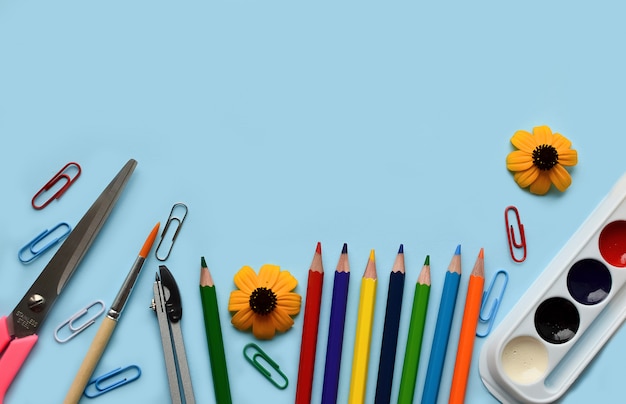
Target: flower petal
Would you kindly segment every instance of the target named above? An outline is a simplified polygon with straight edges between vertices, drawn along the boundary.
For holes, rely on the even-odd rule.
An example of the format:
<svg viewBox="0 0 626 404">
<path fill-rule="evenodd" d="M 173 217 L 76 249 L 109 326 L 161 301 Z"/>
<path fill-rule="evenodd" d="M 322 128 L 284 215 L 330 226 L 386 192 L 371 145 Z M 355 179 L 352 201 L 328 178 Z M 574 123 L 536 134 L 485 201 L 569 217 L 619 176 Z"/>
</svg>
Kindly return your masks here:
<svg viewBox="0 0 626 404">
<path fill-rule="evenodd" d="M 250 295 L 245 293 L 240 290 L 235 290 L 231 292 L 228 305 L 228 311 L 238 311 L 250 306 L 249 305 Z"/>
<path fill-rule="evenodd" d="M 285 332 L 293 326 L 294 322 L 287 312 L 277 307 L 270 315 L 272 318 L 276 329 L 281 332 Z"/>
<path fill-rule="evenodd" d="M 535 181 L 531 184 L 530 189 L 531 193 L 539 195 L 543 195 L 547 193 L 552 183 L 548 173 L 545 171 L 539 171 L 539 175 Z"/>
<path fill-rule="evenodd" d="M 507 169 L 511 171 L 523 171 L 528 169 L 533 166 L 532 156 L 528 153 L 520 150 L 516 150 L 508 154 L 506 161 L 507 165 Z"/>
<path fill-rule="evenodd" d="M 532 153 L 532 151 L 536 148 L 538 144 L 536 140 L 529 132 L 522 130 L 517 130 L 511 139 L 511 143 L 518 149 L 528 153 Z"/>
<path fill-rule="evenodd" d="M 274 337 L 275 333 L 275 328 L 274 323 L 269 315 L 259 316 L 261 315 L 257 315 L 253 317 L 252 331 L 254 336 L 258 339 L 270 339 Z"/>
<path fill-rule="evenodd" d="M 278 295 L 289 292 L 296 288 L 298 282 L 296 278 L 288 271 L 280 271 L 279 276 L 275 284 L 274 283 L 273 291 Z"/>
<path fill-rule="evenodd" d="M 533 127 L 533 133 L 535 137 L 537 144 L 540 145 L 544 144 L 547 145 L 552 145 L 553 139 L 552 131 L 549 127 L 544 125 L 544 126 Z"/>
<path fill-rule="evenodd" d="M 231 322 L 238 330 L 245 331 L 252 327 L 255 315 L 253 311 L 249 307 L 243 309 L 239 311 L 232 317 Z"/>
<path fill-rule="evenodd" d="M 279 276 L 280 271 L 280 267 L 276 265 L 268 264 L 264 264 L 260 269 L 258 279 L 259 282 L 258 287 L 265 287 L 274 290 L 274 286 Z"/>
<path fill-rule="evenodd" d="M 557 150 L 559 154 L 567 149 L 571 149 L 572 142 L 568 139 L 562 135 L 558 133 L 554 133 L 552 144 Z"/>
<path fill-rule="evenodd" d="M 252 291 L 258 287 L 258 278 L 256 274 L 252 268 L 248 266 L 244 266 L 234 275 L 234 282 L 237 287 L 243 292 L 249 295 Z"/>
<path fill-rule="evenodd" d="M 563 192 L 570 186 L 572 181 L 570 175 L 561 164 L 556 164 L 548 173 L 551 181 L 559 191 Z"/>
<path fill-rule="evenodd" d="M 290 292 L 288 293 L 284 293 L 277 296 L 277 307 L 283 309 L 287 314 L 291 315 L 295 315 L 300 312 L 301 304 L 301 297 L 298 293 Z"/>
<path fill-rule="evenodd" d="M 559 151 L 559 160 L 558 158 L 559 163 L 565 166 L 573 166 L 577 164 L 578 160 L 577 155 L 577 151 L 572 149 L 567 149 L 563 151 Z"/>
<path fill-rule="evenodd" d="M 532 184 L 536 180 L 539 175 L 539 170 L 536 166 L 532 166 L 528 169 L 523 171 L 515 172 L 514 179 L 518 184 L 522 188 L 526 188 Z"/>
</svg>

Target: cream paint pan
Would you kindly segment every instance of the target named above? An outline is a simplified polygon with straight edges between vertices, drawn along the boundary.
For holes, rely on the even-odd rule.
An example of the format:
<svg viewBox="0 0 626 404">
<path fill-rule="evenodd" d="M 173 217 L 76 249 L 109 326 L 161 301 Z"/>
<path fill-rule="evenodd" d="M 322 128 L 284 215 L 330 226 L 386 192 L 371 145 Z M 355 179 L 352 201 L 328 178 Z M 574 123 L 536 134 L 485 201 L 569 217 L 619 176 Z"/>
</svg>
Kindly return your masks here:
<svg viewBox="0 0 626 404">
<path fill-rule="evenodd" d="M 560 398 L 624 321 L 626 313 L 626 173 L 555 257 L 511 311 L 485 341 L 480 354 L 479 371 L 483 382 L 492 395 L 504 403 L 550 403 Z"/>
</svg>

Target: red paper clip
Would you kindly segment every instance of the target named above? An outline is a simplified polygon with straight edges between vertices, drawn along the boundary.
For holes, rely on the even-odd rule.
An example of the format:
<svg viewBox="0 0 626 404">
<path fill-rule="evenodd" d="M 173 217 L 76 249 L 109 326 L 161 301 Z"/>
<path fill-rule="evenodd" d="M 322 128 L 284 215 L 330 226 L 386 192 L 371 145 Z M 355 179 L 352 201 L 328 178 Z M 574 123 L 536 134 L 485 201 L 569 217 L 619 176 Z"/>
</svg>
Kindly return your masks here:
<svg viewBox="0 0 626 404">
<path fill-rule="evenodd" d="M 32 199 L 31 203 L 33 207 L 38 210 L 42 209 L 55 199 L 59 199 L 62 195 L 81 174 L 81 168 L 79 164 L 74 162 L 69 162 L 42 187 L 35 195 Z M 43 194 L 59 183 L 62 180 L 66 181 L 52 196 L 41 205 L 36 205 L 36 200 Z M 66 172 L 70 167 L 76 167 L 77 173 L 71 178 Z"/>
<path fill-rule="evenodd" d="M 526 258 L 527 254 L 527 249 L 524 228 L 524 226 L 521 222 L 519 212 L 515 206 L 508 206 L 505 210 L 505 221 L 507 232 L 508 241 L 510 253 L 512 258 L 515 262 L 519 263 L 523 262 Z M 516 219 L 520 240 L 518 241 L 516 237 L 515 232 L 514 226 L 509 223 L 509 214 L 510 210 L 514 212 Z M 523 249 L 523 255 L 521 259 L 516 257 L 515 253 L 515 249 Z"/>
</svg>

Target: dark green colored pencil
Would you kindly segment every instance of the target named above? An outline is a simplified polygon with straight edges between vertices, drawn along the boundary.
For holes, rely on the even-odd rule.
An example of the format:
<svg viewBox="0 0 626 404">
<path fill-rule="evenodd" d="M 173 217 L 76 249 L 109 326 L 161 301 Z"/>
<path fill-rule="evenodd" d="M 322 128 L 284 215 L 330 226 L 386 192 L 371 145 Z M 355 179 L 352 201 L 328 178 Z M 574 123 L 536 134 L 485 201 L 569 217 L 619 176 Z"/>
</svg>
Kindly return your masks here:
<svg viewBox="0 0 626 404">
<path fill-rule="evenodd" d="M 213 280 L 206 264 L 204 257 L 201 257 L 201 264 L 200 290 L 209 354 L 215 394 L 217 404 L 232 404 L 223 340 L 220 323 L 216 292 Z"/>
</svg>

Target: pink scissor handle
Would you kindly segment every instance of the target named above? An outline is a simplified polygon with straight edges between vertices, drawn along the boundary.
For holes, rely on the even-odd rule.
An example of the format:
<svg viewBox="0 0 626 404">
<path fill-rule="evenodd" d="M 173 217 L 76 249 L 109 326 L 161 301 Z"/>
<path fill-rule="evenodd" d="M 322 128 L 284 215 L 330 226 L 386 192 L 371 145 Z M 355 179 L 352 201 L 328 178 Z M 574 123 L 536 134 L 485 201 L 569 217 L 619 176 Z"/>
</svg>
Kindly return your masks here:
<svg viewBox="0 0 626 404">
<path fill-rule="evenodd" d="M 39 336 L 33 335 L 16 339 L 12 339 L 8 329 L 7 317 L 3 316 L 0 320 L 0 352 L 5 351 L 0 358 L 0 404 L 3 403 L 5 395 L 14 378 L 29 354 L 37 340 Z"/>
</svg>

